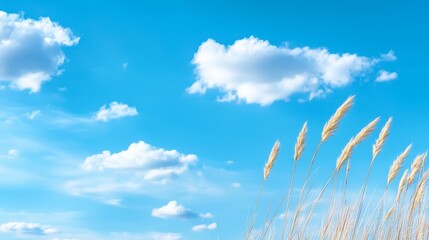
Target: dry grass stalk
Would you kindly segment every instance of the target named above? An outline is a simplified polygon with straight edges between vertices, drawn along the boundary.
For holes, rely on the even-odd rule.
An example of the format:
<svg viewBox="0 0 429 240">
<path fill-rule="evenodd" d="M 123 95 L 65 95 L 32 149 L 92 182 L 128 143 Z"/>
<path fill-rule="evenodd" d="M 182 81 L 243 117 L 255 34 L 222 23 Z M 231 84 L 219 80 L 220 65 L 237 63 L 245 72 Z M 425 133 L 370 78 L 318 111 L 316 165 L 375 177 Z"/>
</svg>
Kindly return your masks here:
<svg viewBox="0 0 429 240">
<path fill-rule="evenodd" d="M 305 141 L 307 132 L 307 122 L 305 122 L 297 138 L 295 146 L 294 159 L 296 161 L 298 161 L 300 158 L 304 150 L 305 145 Z"/>
<path fill-rule="evenodd" d="M 408 184 L 407 178 L 408 180 L 408 168 L 403 174 L 401 178 L 399 183 L 398 190 L 396 198 L 396 201 L 399 201 L 400 197 L 402 192 L 406 186 L 407 182 Z"/>
<path fill-rule="evenodd" d="M 381 150 L 382 147 L 389 134 L 389 132 L 392 120 L 392 117 L 390 117 L 382 129 L 380 133 L 378 138 L 373 146 L 373 158 L 374 160 Z"/>
<path fill-rule="evenodd" d="M 389 185 L 397 175 L 402 166 L 405 159 L 408 155 L 412 145 L 410 144 L 396 159 L 393 163 L 389 171 L 387 184 Z"/>
<path fill-rule="evenodd" d="M 411 210 L 412 210 L 413 213 L 420 205 L 422 203 L 425 191 L 425 187 L 429 177 L 429 171 L 426 171 L 422 179 L 418 185 L 414 196 Z"/>
<path fill-rule="evenodd" d="M 390 209 L 385 216 L 383 222 L 385 222 L 389 219 L 393 212 L 394 211 L 394 207 L 390 208 Z"/>
<path fill-rule="evenodd" d="M 270 153 L 269 157 L 265 165 L 264 172 L 264 181 L 267 179 L 277 158 L 279 152 L 280 146 L 280 142 L 277 140 L 272 148 L 271 152 Z"/>
<path fill-rule="evenodd" d="M 350 96 L 337 110 L 324 126 L 322 133 L 322 142 L 324 142 L 331 136 L 332 136 L 338 127 L 340 121 L 351 107 L 353 104 L 354 100 L 354 96 Z"/>
<path fill-rule="evenodd" d="M 351 139 L 350 140 L 342 151 L 341 155 L 340 156 L 337 160 L 336 168 L 336 172 L 337 172 L 341 169 L 347 159 L 348 160 L 351 156 L 352 152 L 355 147 L 361 142 L 371 133 L 375 130 L 375 127 L 379 120 L 379 118 L 376 118 L 361 130 L 356 136 Z"/>
</svg>

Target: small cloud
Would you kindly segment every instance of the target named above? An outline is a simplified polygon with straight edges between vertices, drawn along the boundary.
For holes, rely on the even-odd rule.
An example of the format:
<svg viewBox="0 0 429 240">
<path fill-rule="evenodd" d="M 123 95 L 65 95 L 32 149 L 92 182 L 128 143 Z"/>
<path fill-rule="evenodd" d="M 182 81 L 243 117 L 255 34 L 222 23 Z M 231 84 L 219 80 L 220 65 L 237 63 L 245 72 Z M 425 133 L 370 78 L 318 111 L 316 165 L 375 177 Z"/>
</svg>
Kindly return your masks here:
<svg viewBox="0 0 429 240">
<path fill-rule="evenodd" d="M 167 150 L 153 146 L 143 141 L 140 141 L 129 145 L 128 149 L 122 151 L 117 153 L 112 153 L 107 150 L 97 154 L 87 157 L 81 167 L 84 171 L 102 171 L 106 169 L 116 170 L 127 169 L 133 169 L 138 170 L 137 175 L 142 177 L 146 180 L 152 181 L 161 180 L 167 180 L 173 177 L 178 176 L 188 171 L 189 165 L 194 164 L 198 158 L 195 154 L 185 154 L 181 153 L 176 150 Z"/>
<path fill-rule="evenodd" d="M 198 232 L 199 231 L 211 230 L 215 230 L 217 227 L 217 223 L 212 223 L 207 225 L 205 224 L 197 225 L 193 227 L 192 226 L 192 231 Z"/>
<path fill-rule="evenodd" d="M 36 118 L 36 117 L 40 115 L 41 111 L 40 110 L 36 110 L 25 114 L 28 119 L 32 120 Z"/>
<path fill-rule="evenodd" d="M 150 240 L 181 240 L 182 238 L 181 234 L 177 233 L 152 233 L 150 237 Z"/>
<path fill-rule="evenodd" d="M 202 218 L 209 219 L 215 217 L 210 213 L 206 213 L 204 214 L 203 214 L 198 215 Z"/>
<path fill-rule="evenodd" d="M 396 72 L 390 72 L 383 70 L 380 70 L 376 79 L 377 82 L 384 82 L 393 80 L 397 79 L 398 75 Z"/>
<path fill-rule="evenodd" d="M 60 92 L 64 92 L 67 91 L 67 88 L 65 87 L 61 87 L 58 89 Z"/>
<path fill-rule="evenodd" d="M 122 65 L 123 70 L 127 70 L 128 66 L 128 63 L 127 62 Z"/>
<path fill-rule="evenodd" d="M 235 188 L 240 188 L 241 186 L 241 184 L 237 182 L 233 183 L 232 182 L 232 187 Z"/>
<path fill-rule="evenodd" d="M 226 160 L 226 164 L 230 165 L 234 164 L 234 161 L 230 160 L 228 160 L 227 162 Z"/>
<path fill-rule="evenodd" d="M 397 60 L 397 57 L 395 55 L 393 50 L 390 50 L 388 53 L 384 54 L 381 55 L 381 59 L 385 61 L 393 61 Z"/>
<path fill-rule="evenodd" d="M 190 210 L 181 205 L 178 204 L 177 201 L 170 201 L 168 204 L 159 208 L 154 208 L 152 211 L 152 215 L 153 217 L 162 218 L 181 218 L 185 219 L 194 218 L 198 217 L 198 215 Z"/>
<path fill-rule="evenodd" d="M 8 151 L 8 155 L 11 156 L 18 156 L 19 155 L 19 151 L 16 149 L 11 149 Z"/>
<path fill-rule="evenodd" d="M 31 235 L 46 235 L 55 233 L 59 232 L 58 229 L 47 226 L 40 225 L 39 223 L 16 222 L 15 222 L 9 222 L 0 225 L 0 232 L 14 232 Z"/>
<path fill-rule="evenodd" d="M 111 102 L 108 107 L 105 105 L 102 106 L 96 114 L 95 119 L 99 121 L 103 121 L 106 122 L 112 119 L 115 119 L 130 116 L 134 116 L 138 115 L 138 113 L 135 107 L 131 107 L 126 104 L 124 104 L 116 102 Z"/>
<path fill-rule="evenodd" d="M 117 206 L 121 206 L 122 199 L 107 199 L 109 200 L 105 200 L 104 202 L 109 205 Z"/>
</svg>

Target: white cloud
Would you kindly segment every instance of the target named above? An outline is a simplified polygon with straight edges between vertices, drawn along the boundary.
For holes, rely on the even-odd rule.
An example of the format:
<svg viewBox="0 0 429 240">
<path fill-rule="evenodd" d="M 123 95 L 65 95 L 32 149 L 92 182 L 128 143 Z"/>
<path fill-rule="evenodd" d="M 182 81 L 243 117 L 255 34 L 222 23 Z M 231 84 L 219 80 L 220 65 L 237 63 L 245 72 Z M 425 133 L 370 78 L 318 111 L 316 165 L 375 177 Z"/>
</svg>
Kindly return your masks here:
<svg viewBox="0 0 429 240">
<path fill-rule="evenodd" d="M 110 151 L 104 151 L 101 153 L 87 157 L 81 167 L 87 171 L 92 171 L 96 170 L 101 171 L 105 169 L 134 169 L 139 171 L 138 175 L 142 176 L 145 180 L 152 180 L 167 179 L 181 174 L 187 171 L 189 164 L 195 163 L 197 160 L 197 156 L 193 154 L 183 154 L 175 150 L 167 150 L 155 147 L 142 141 L 136 143 L 132 143 L 127 150 L 112 154 Z"/>
<path fill-rule="evenodd" d="M 125 117 L 128 116 L 134 116 L 138 115 L 138 113 L 135 107 L 131 107 L 126 104 L 124 104 L 116 102 L 111 102 L 107 108 L 106 105 L 103 105 L 96 114 L 95 119 L 99 121 L 102 121 L 107 122 L 108 120 Z"/>
<path fill-rule="evenodd" d="M 40 110 L 36 110 L 25 114 L 28 119 L 32 120 L 36 118 L 38 116 L 39 116 L 41 111 Z"/>
<path fill-rule="evenodd" d="M 0 225 L 0 232 L 15 232 L 24 234 L 35 235 L 44 235 L 56 233 L 58 232 L 58 230 L 49 226 L 45 226 L 41 225 L 38 223 L 16 222 L 9 222 Z"/>
<path fill-rule="evenodd" d="M 209 89 L 218 89 L 223 96 L 218 97 L 218 101 L 241 101 L 263 105 L 268 105 L 277 100 L 288 100 L 293 95 L 301 94 L 311 98 L 322 97 L 333 89 L 343 87 L 351 83 L 356 76 L 362 76 L 380 61 L 384 61 L 388 58 L 393 59 L 393 52 L 386 54 L 384 58 L 375 59 L 348 53 L 339 54 L 331 53 L 326 48 L 318 48 L 302 47 L 290 48 L 286 45 L 278 46 L 271 45 L 268 41 L 264 41 L 254 37 L 240 39 L 230 46 L 225 46 L 210 39 L 201 44 L 193 59 L 197 75 L 197 79 L 186 91 L 191 94 L 203 94 Z"/>
<path fill-rule="evenodd" d="M 384 82 L 393 80 L 397 79 L 398 75 L 396 72 L 390 72 L 383 70 L 380 70 L 376 79 L 377 82 Z"/>
<path fill-rule="evenodd" d="M 8 155 L 11 156 L 15 156 L 19 155 L 19 151 L 16 149 L 11 149 L 8 151 Z"/>
<path fill-rule="evenodd" d="M 79 42 L 79 38 L 74 36 L 69 28 L 65 28 L 45 17 L 36 20 L 32 19 L 24 19 L 21 15 L 15 14 L 10 14 L 0 10 L 0 81 L 9 81 L 11 87 L 20 90 L 30 90 L 30 92 L 36 92 L 40 91 L 41 85 L 62 72 L 58 69 L 65 62 L 65 56 L 61 49 L 64 46 L 71 46 L 75 45 Z"/>
<path fill-rule="evenodd" d="M 213 217 L 213 215 L 209 213 L 203 214 L 197 214 L 181 205 L 176 202 L 178 201 L 170 201 L 168 204 L 159 208 L 154 208 L 152 211 L 152 215 L 153 217 L 162 218 L 185 218 L 183 219 L 195 218 L 199 217 L 204 218 L 209 218 Z"/>
<path fill-rule="evenodd" d="M 209 219 L 215 217 L 210 213 L 206 213 L 204 214 L 203 214 L 198 215 L 202 218 Z"/>
<path fill-rule="evenodd" d="M 192 231 L 200 231 L 209 230 L 213 230 L 217 228 L 217 223 L 212 223 L 207 225 L 205 224 L 197 225 L 193 227 L 192 226 Z"/>
<path fill-rule="evenodd" d="M 237 182 L 233 182 L 235 183 L 232 183 L 232 187 L 235 188 L 240 188 L 241 186 L 241 184 Z"/>
<path fill-rule="evenodd" d="M 105 200 L 105 203 L 109 205 L 117 206 L 121 206 L 122 199 L 107 199 L 109 200 Z"/>
<path fill-rule="evenodd" d="M 396 54 L 395 56 L 393 49 L 392 51 L 391 49 L 388 53 L 384 54 L 381 55 L 381 59 L 385 61 L 393 61 L 397 60 Z"/>
<path fill-rule="evenodd" d="M 198 217 L 198 215 L 190 210 L 181 205 L 178 204 L 177 201 L 170 201 L 168 204 L 159 208 L 154 208 L 152 211 L 152 215 L 153 217 L 164 218 L 193 218 Z"/>
<path fill-rule="evenodd" d="M 127 70 L 128 66 L 128 63 L 127 62 L 122 65 L 123 69 L 123 70 Z"/>
<path fill-rule="evenodd" d="M 230 165 L 234 164 L 234 161 L 230 160 L 228 160 L 227 162 L 226 160 L 226 164 Z"/>
<path fill-rule="evenodd" d="M 181 234 L 177 233 L 152 233 L 150 239 L 153 240 L 181 240 L 182 238 Z"/>
</svg>

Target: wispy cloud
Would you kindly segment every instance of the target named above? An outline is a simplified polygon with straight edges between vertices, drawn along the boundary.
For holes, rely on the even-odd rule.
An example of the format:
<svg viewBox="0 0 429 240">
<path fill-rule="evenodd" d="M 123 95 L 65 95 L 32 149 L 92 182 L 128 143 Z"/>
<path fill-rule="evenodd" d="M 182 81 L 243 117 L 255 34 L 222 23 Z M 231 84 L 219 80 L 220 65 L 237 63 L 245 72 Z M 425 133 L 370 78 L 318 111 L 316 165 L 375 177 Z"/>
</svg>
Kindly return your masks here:
<svg viewBox="0 0 429 240">
<path fill-rule="evenodd" d="M 264 105 L 268 105 L 278 100 L 289 100 L 293 95 L 304 96 L 308 99 L 319 98 L 334 90 L 348 85 L 357 77 L 365 74 L 375 65 L 381 61 L 390 61 L 395 59 L 392 51 L 379 58 L 370 58 L 350 53 L 331 53 L 325 48 L 319 48 L 301 47 L 291 48 L 286 45 L 278 46 L 271 45 L 268 41 L 264 41 L 254 37 L 250 37 L 235 41 L 231 46 L 225 46 L 211 39 L 201 44 L 194 56 L 193 63 L 196 69 L 197 79 L 186 91 L 191 94 L 203 94 L 210 89 L 218 89 L 222 94 L 217 101 L 224 102 L 234 101 Z"/>
<path fill-rule="evenodd" d="M 29 112 L 25 114 L 28 119 L 32 120 L 36 118 L 36 117 L 40 115 L 41 111 L 39 110 L 34 110 L 36 111 Z"/>
<path fill-rule="evenodd" d="M 58 68 L 65 62 L 65 56 L 61 49 L 64 46 L 71 46 L 75 45 L 79 42 L 79 38 L 74 36 L 70 29 L 65 28 L 45 17 L 38 20 L 30 19 L 25 19 L 20 15 L 7 13 L 0 10 L 0 24 L 2 28 L 0 35 L 0 79 L 9 81 L 12 88 L 20 90 L 28 89 L 31 92 L 39 92 L 42 84 L 61 72 Z"/>
<path fill-rule="evenodd" d="M 9 222 L 0 225 L 0 232 L 14 232 L 31 235 L 44 235 L 56 233 L 58 232 L 58 229 L 49 226 L 41 225 L 38 223 L 17 222 L 16 222 Z"/>
</svg>

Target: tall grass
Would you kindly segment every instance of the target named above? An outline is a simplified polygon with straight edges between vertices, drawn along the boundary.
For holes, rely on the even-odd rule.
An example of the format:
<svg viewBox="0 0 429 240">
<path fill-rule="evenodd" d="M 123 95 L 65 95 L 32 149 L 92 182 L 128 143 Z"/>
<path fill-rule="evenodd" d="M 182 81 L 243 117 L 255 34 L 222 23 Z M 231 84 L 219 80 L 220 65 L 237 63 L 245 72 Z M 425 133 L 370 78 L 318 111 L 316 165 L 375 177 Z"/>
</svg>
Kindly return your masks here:
<svg viewBox="0 0 429 240">
<path fill-rule="evenodd" d="M 323 186 L 319 188 L 309 184 L 313 171 L 313 167 L 319 150 L 326 141 L 333 136 L 339 128 L 341 120 L 354 103 L 354 96 L 351 96 L 342 104 L 325 124 L 321 134 L 321 139 L 314 151 L 303 183 L 298 186 L 299 194 L 293 197 L 292 190 L 295 186 L 294 182 L 296 169 L 306 145 L 307 127 L 307 122 L 305 122 L 296 140 L 294 156 L 291 162 L 292 173 L 289 179 L 288 187 L 277 205 L 273 206 L 271 201 L 261 226 L 255 227 L 256 218 L 265 183 L 273 167 L 279 153 L 280 142 L 276 141 L 272 149 L 264 169 L 262 184 L 252 214 L 249 219 L 244 236 L 245 240 L 268 239 L 363 239 L 429 239 L 429 228 L 428 205 L 426 190 L 426 186 L 429 179 L 429 170 L 425 168 L 428 152 L 420 154 L 415 158 L 409 169 L 403 169 L 405 160 L 410 153 L 411 145 L 407 146 L 392 163 L 391 167 L 386 172 L 386 185 L 382 195 L 373 195 L 367 194 L 368 182 L 373 166 L 387 141 L 393 118 L 389 118 L 381 129 L 372 149 L 372 156 L 369 163 L 361 189 L 358 193 L 348 192 L 347 188 L 349 172 L 353 170 L 350 163 L 354 149 L 370 135 L 375 131 L 380 118 L 376 118 L 365 126 L 345 145 L 338 157 L 330 175 Z M 389 190 L 394 179 L 401 175 L 397 189 L 396 197 L 389 197 Z M 332 189 L 330 195 L 326 196 L 329 185 Z M 345 170 L 344 178 L 339 174 Z M 325 160 L 322 164 L 330 164 Z M 344 185 L 337 185 L 340 181 Z"/>
</svg>

